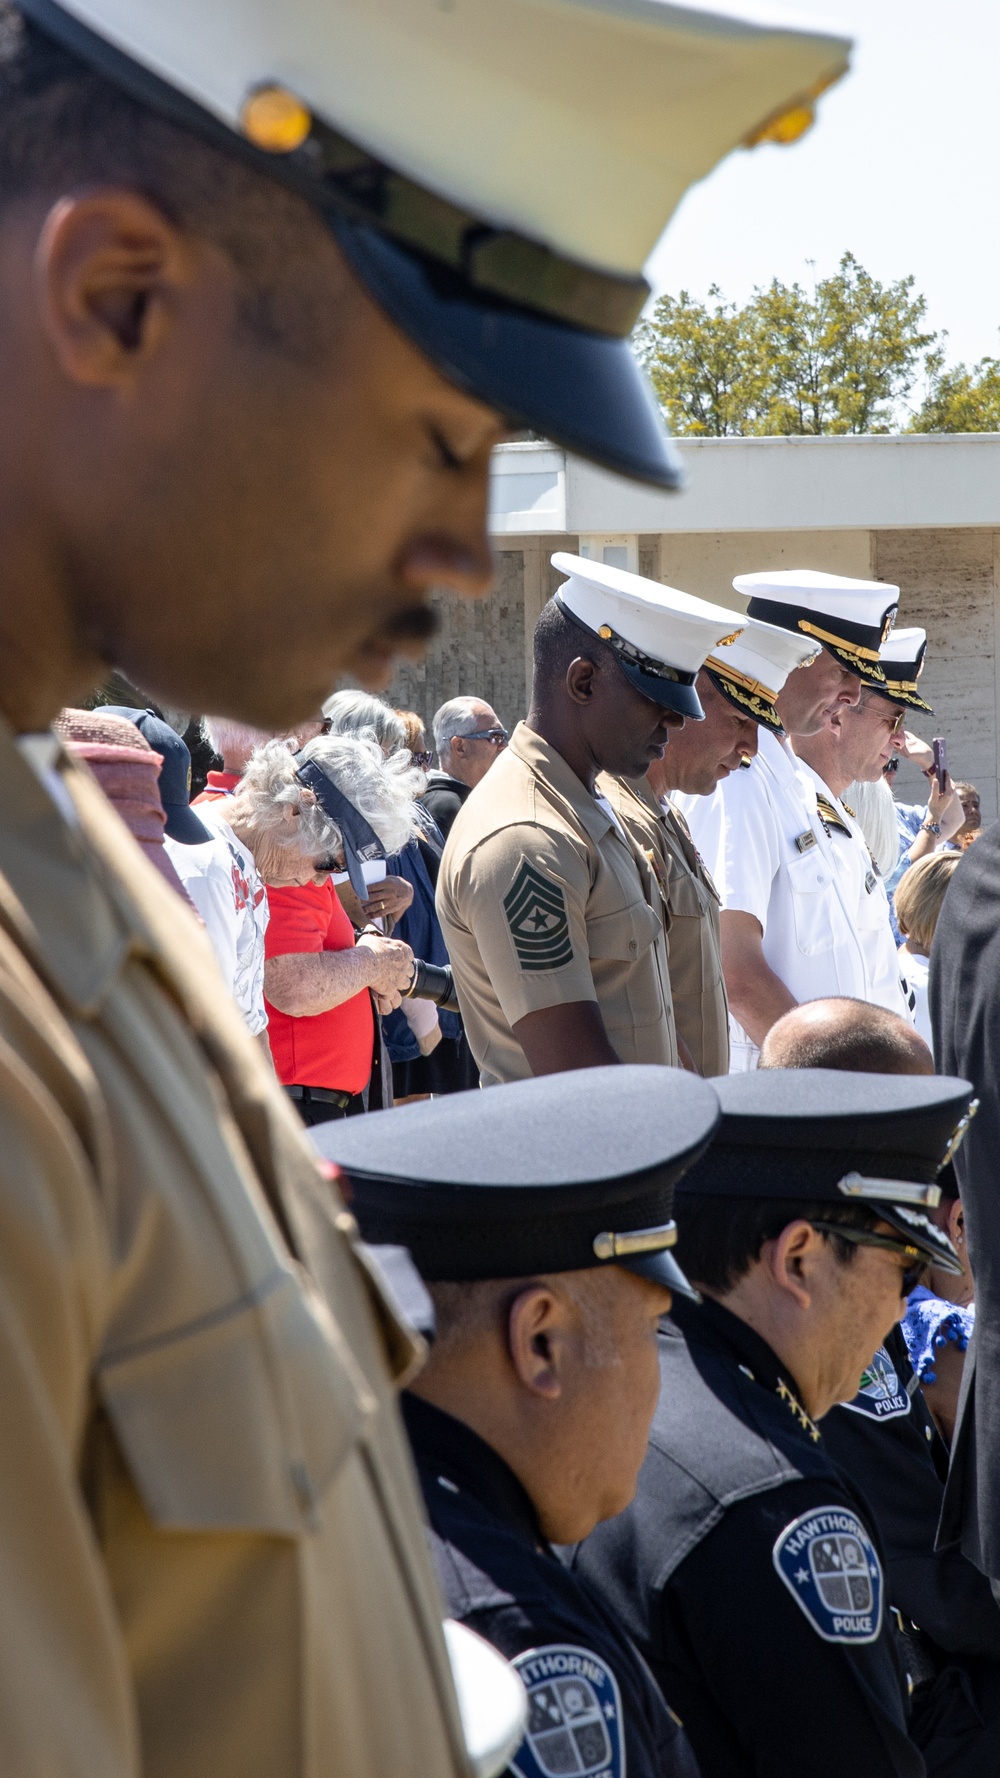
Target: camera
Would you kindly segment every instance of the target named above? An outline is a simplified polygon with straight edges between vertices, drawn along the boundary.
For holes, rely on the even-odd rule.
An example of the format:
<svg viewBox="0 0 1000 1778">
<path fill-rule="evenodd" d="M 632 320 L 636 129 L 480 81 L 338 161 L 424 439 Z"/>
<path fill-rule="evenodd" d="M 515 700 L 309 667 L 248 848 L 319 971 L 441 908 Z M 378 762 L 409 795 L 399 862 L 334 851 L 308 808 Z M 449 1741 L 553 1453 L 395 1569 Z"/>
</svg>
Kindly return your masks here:
<svg viewBox="0 0 1000 1778">
<path fill-rule="evenodd" d="M 460 1011 L 451 967 L 435 965 L 419 959 L 414 959 L 412 981 L 403 994 L 403 998 L 422 998 L 430 1000 L 442 1010 L 458 1013 Z"/>
</svg>

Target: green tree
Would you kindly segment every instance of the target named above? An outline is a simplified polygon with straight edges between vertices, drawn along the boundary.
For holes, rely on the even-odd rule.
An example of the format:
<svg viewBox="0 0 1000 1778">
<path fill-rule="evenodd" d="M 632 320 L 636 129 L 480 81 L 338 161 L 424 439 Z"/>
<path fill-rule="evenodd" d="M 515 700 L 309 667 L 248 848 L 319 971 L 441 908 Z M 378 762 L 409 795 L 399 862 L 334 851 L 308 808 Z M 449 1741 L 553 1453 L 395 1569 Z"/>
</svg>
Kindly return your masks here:
<svg viewBox="0 0 1000 1778">
<path fill-rule="evenodd" d="M 1000 432 L 1000 361 L 986 356 L 970 369 L 964 363 L 947 369 L 941 353 L 934 353 L 930 362 L 928 393 L 908 429 L 915 432 Z"/>
<path fill-rule="evenodd" d="M 883 286 L 848 252 L 834 275 L 817 283 L 811 295 L 797 283 L 788 286 L 775 279 L 741 307 L 725 302 L 718 287 L 713 287 L 706 305 L 687 294 L 661 297 L 637 331 L 635 343 L 673 430 L 680 435 L 795 434 L 886 432 L 896 429 L 901 405 L 924 369 L 934 362 L 937 335 L 924 330 L 925 298 L 914 293 L 912 276 Z"/>
</svg>

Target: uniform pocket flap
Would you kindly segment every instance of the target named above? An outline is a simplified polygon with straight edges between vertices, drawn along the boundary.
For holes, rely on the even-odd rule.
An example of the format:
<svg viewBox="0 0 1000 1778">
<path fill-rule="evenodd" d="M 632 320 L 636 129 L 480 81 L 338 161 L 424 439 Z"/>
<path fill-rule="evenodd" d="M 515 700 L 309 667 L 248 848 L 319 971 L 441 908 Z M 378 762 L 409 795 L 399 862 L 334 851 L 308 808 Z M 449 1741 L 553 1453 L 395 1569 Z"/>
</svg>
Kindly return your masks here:
<svg viewBox="0 0 1000 1778">
<path fill-rule="evenodd" d="M 789 881 L 792 889 L 797 894 L 819 893 L 827 887 L 830 881 L 830 873 L 824 858 L 811 851 L 789 861 L 787 868 Z"/>
<path fill-rule="evenodd" d="M 644 954 L 654 942 L 662 927 L 661 916 L 653 911 L 645 902 L 636 902 L 627 907 L 588 921 L 587 928 L 589 956 L 593 959 L 631 961 Z"/>
<path fill-rule="evenodd" d="M 278 1267 L 250 1294 L 191 1324 L 109 1356 L 99 1365 L 98 1388 L 148 1513 L 158 1524 L 180 1529 L 240 1529 L 296 1536 L 316 1526 L 325 1491 L 359 1436 L 375 1402 L 323 1302 L 309 1295 L 293 1272 Z"/>
</svg>

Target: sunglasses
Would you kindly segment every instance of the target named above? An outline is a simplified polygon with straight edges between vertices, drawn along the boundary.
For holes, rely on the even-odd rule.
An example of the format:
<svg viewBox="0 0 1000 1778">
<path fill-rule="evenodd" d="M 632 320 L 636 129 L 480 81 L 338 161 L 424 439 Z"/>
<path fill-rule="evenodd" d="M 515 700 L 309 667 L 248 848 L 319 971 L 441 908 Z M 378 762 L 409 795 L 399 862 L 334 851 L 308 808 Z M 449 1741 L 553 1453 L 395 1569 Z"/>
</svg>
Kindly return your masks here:
<svg viewBox="0 0 1000 1778">
<path fill-rule="evenodd" d="M 411 751 L 411 759 L 414 766 L 425 771 L 430 768 L 433 758 L 433 753 L 429 750 L 419 750 L 417 751 Z"/>
<path fill-rule="evenodd" d="M 875 1233 L 835 1223 L 818 1221 L 811 1224 L 818 1232 L 841 1237 L 853 1245 L 871 1247 L 898 1254 L 911 1262 L 902 1272 L 902 1294 L 907 1297 L 926 1277 L 932 1262 L 911 1244 Z"/>
<path fill-rule="evenodd" d="M 894 774 L 898 771 L 900 761 L 898 756 L 893 756 L 886 764 L 883 768 L 883 775 L 888 776 Z"/>
<path fill-rule="evenodd" d="M 507 745 L 509 738 L 509 732 L 502 725 L 485 731 L 476 731 L 457 737 L 464 740 L 472 739 L 485 741 L 498 748 Z"/>
</svg>

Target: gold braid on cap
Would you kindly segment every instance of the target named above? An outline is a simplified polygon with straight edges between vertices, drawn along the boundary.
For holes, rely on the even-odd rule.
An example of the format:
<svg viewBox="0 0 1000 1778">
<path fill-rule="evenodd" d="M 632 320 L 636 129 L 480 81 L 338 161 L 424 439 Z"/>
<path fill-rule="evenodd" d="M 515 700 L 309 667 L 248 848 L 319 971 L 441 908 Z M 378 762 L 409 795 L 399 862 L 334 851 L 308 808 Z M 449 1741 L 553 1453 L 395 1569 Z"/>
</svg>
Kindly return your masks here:
<svg viewBox="0 0 1000 1778">
<path fill-rule="evenodd" d="M 889 692 L 918 694 L 918 684 L 917 680 L 911 681 L 895 680 L 886 678 L 886 687 Z"/>
<path fill-rule="evenodd" d="M 879 654 L 877 650 L 873 650 L 847 640 L 837 635 L 824 630 L 804 619 L 799 619 L 798 628 L 803 632 L 816 638 L 821 642 L 836 648 L 839 652 L 862 661 L 872 662 L 878 666 Z"/>
</svg>

